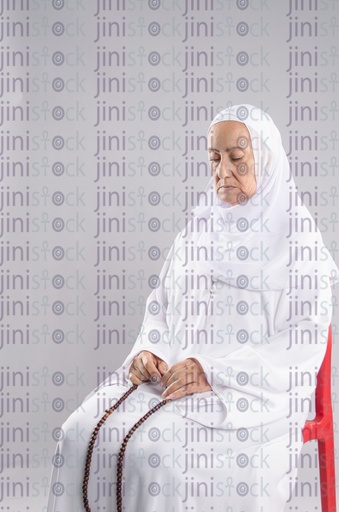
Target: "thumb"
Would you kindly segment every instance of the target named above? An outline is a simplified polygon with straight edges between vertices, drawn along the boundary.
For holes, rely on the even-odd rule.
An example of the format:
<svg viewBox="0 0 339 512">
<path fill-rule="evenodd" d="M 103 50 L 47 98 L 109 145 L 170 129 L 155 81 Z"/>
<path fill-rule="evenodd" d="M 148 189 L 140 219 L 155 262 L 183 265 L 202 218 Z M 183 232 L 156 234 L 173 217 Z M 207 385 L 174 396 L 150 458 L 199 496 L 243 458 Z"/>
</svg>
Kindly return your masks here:
<svg viewBox="0 0 339 512">
<path fill-rule="evenodd" d="M 161 375 L 164 375 L 168 369 L 168 365 L 165 361 L 161 360 L 160 359 L 157 365 L 159 371 Z"/>
</svg>

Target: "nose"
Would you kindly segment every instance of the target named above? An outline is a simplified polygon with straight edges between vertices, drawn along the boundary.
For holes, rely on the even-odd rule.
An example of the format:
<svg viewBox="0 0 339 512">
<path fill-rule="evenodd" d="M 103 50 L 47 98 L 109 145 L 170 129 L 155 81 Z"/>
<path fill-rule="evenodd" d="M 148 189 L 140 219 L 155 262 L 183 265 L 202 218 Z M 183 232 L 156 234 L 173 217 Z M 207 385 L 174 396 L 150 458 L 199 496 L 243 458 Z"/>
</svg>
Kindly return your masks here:
<svg viewBox="0 0 339 512">
<path fill-rule="evenodd" d="M 231 177 L 233 173 L 232 172 L 230 163 L 228 158 L 223 158 L 220 163 L 217 170 L 217 174 L 220 180 L 221 179 Z"/>
</svg>

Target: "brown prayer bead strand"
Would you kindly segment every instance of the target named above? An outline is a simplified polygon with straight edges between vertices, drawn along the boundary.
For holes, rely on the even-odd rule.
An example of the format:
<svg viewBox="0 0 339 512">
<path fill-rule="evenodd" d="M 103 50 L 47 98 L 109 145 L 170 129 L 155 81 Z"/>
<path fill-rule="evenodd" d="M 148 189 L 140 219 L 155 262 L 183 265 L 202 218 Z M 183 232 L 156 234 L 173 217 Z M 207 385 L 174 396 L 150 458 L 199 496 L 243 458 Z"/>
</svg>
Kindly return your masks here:
<svg viewBox="0 0 339 512">
<path fill-rule="evenodd" d="M 106 410 L 104 414 L 94 429 L 90 440 L 88 448 L 86 457 L 84 475 L 82 488 L 83 496 L 83 504 L 86 512 L 91 512 L 88 499 L 88 485 L 90 473 L 90 469 L 92 456 L 94 448 L 94 445 L 101 427 L 107 419 L 120 405 L 138 386 L 134 384 L 112 407 Z"/>
<path fill-rule="evenodd" d="M 124 454 L 129 440 L 134 433 L 140 425 L 146 421 L 151 415 L 162 407 L 172 399 L 166 399 L 159 403 L 150 410 L 141 418 L 138 421 L 129 431 L 125 437 L 123 441 L 119 452 L 117 466 L 117 481 L 116 494 L 117 512 L 122 512 L 122 484 L 123 466 Z"/>
</svg>

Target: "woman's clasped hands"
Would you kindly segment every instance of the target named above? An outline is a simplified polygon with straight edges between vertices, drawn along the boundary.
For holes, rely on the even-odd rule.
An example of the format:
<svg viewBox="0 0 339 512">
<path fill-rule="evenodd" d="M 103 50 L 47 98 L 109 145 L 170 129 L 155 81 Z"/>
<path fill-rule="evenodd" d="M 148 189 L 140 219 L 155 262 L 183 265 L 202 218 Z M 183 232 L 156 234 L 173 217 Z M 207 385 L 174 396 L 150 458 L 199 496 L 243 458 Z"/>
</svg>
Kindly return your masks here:
<svg viewBox="0 0 339 512">
<path fill-rule="evenodd" d="M 163 398 L 170 399 L 175 399 L 197 392 L 201 392 L 208 391 L 212 389 L 207 380 L 201 364 L 195 358 L 188 358 L 175 364 L 169 368 L 166 362 L 149 351 L 142 351 L 134 358 L 129 371 L 129 378 L 133 384 L 139 385 L 143 382 L 147 381 L 158 382 L 162 386 L 166 388 L 162 395 Z"/>
</svg>

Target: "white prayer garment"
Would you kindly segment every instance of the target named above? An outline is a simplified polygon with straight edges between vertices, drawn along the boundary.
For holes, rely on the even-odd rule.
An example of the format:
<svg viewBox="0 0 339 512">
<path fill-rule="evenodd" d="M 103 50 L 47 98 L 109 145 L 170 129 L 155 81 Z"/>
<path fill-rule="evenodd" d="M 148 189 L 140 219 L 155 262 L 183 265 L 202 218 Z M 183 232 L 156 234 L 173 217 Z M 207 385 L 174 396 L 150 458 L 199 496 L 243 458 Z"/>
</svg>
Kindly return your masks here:
<svg viewBox="0 0 339 512">
<path fill-rule="evenodd" d="M 256 191 L 252 197 L 232 206 L 219 198 L 214 190 L 212 177 L 188 225 L 175 239 L 159 277 L 159 282 L 147 300 L 144 321 L 134 347 L 120 368 L 101 384 L 65 422 L 54 460 L 48 512 L 79 512 L 84 510 L 82 502 L 82 483 L 86 452 L 92 431 L 103 414 L 130 387 L 129 368 L 135 356 L 146 349 L 165 361 L 169 367 L 188 358 L 194 358 L 200 363 L 212 389 L 172 400 L 146 420 L 134 433 L 127 445 L 123 473 L 123 511 L 135 512 L 282 512 L 292 494 L 296 476 L 297 459 L 303 445 L 302 428 L 309 413 L 318 370 L 325 354 L 328 330 L 332 315 L 331 286 L 339 280 L 338 271 L 310 214 L 299 198 L 279 133 L 269 115 L 251 105 L 239 105 L 227 109 L 217 115 L 209 129 L 213 131 L 217 123 L 231 121 L 244 122 L 250 135 L 255 163 Z M 92 511 L 117 511 L 115 501 L 117 456 L 124 437 L 132 426 L 162 398 L 163 388 L 157 383 L 146 382 L 141 384 L 107 420 L 101 429 L 94 449 L 89 486 L 89 500 Z M 76 461 L 75 469 L 64 463 L 71 458 Z"/>
</svg>

